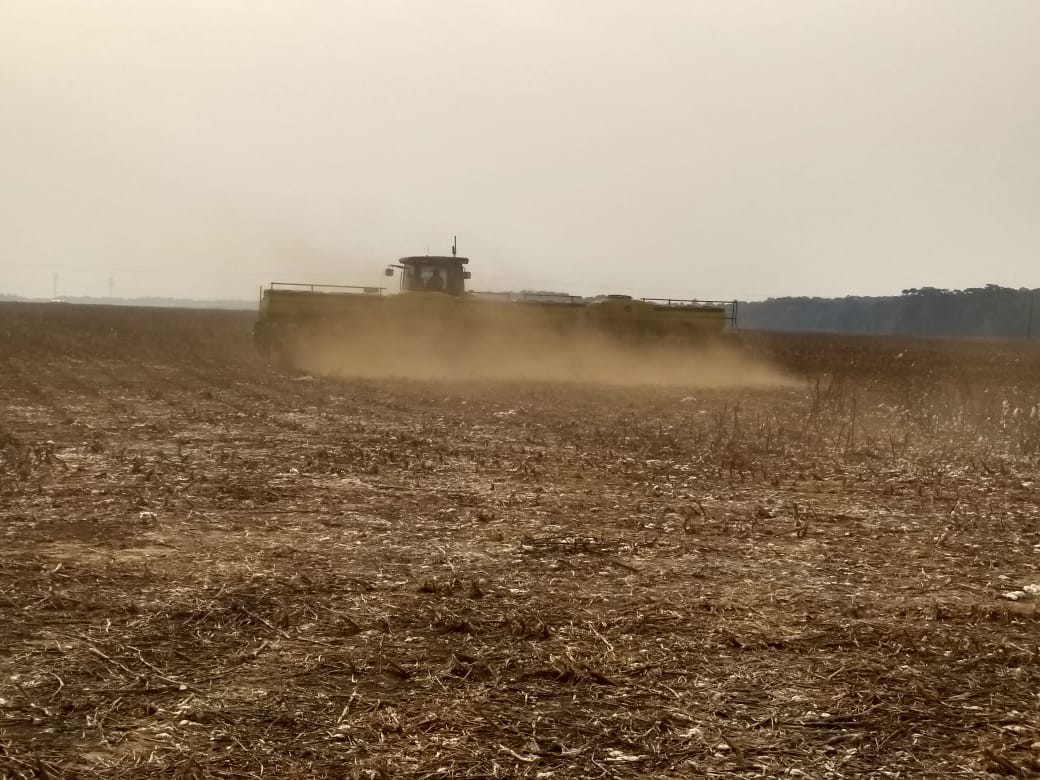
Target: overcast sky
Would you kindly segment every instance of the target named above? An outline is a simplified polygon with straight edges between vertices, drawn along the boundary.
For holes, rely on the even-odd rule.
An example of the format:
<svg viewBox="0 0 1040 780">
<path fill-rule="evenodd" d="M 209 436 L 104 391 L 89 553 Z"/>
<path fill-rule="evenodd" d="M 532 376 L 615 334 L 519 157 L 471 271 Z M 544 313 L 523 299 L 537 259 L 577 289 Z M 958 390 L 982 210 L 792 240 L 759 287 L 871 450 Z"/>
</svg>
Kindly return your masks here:
<svg viewBox="0 0 1040 780">
<path fill-rule="evenodd" d="M 757 2 L 514 0 L 0 0 L 0 292 L 50 297 L 55 273 L 62 295 L 139 295 L 250 298 L 265 281 L 379 283 L 384 265 L 400 255 L 449 252 L 453 233 L 471 262 L 474 287 L 750 298 L 789 294 L 890 294 L 907 287 L 1040 286 L 1040 3 L 1035 0 L 793 0 Z"/>
</svg>

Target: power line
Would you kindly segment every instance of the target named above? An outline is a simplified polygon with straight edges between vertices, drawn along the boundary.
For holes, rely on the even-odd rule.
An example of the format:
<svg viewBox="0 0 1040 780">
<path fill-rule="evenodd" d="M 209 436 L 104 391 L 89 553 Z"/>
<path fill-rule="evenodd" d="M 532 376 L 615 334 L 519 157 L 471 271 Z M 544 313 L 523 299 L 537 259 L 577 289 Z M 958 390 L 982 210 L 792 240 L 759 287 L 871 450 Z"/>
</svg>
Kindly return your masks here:
<svg viewBox="0 0 1040 780">
<path fill-rule="evenodd" d="M 86 272 L 111 274 L 129 274 L 195 276 L 221 276 L 233 278 L 272 278 L 284 275 L 283 271 L 228 270 L 202 269 L 197 270 L 185 269 L 117 267 L 109 266 L 83 266 L 52 263 L 34 263 L 0 262 L 0 267 L 15 268 L 25 268 L 54 271 Z M 563 286 L 575 288 L 593 289 L 600 293 L 619 292 L 646 295 L 660 293 L 662 288 L 635 287 L 622 284 L 586 279 L 578 281 L 539 279 L 524 277 L 480 274 L 478 281 L 498 282 L 503 284 L 546 288 Z M 758 293 L 753 294 L 723 295 L 702 290 L 686 290 L 670 290 L 671 297 L 686 295 L 693 297 L 726 299 L 737 298 L 744 300 L 764 299 L 771 296 Z"/>
<path fill-rule="evenodd" d="M 199 276 L 220 276 L 251 277 L 277 276 L 280 272 L 274 271 L 236 271 L 175 269 L 157 268 L 132 268 L 104 266 L 77 266 L 57 264 L 25 263 L 0 262 L 0 267 L 17 268 L 29 268 L 43 270 L 56 270 L 67 271 L 115 273 L 125 274 L 130 273 Z"/>
</svg>

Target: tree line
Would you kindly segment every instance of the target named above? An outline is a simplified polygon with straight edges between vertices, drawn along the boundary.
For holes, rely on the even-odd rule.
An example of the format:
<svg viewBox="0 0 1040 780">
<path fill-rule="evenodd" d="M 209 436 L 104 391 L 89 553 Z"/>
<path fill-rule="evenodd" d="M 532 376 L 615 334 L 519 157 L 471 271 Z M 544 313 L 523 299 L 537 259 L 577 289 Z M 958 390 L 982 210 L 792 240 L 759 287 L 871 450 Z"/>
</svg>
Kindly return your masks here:
<svg viewBox="0 0 1040 780">
<path fill-rule="evenodd" d="M 1033 338 L 1040 340 L 1040 289 L 1010 288 L 989 284 L 984 287 L 955 290 L 926 287 L 903 290 L 900 296 L 872 297 L 849 296 L 841 298 L 795 297 L 770 298 L 764 301 L 740 303 L 739 322 L 741 328 L 750 329 L 910 335 L 925 336 L 1019 339 Z"/>
</svg>

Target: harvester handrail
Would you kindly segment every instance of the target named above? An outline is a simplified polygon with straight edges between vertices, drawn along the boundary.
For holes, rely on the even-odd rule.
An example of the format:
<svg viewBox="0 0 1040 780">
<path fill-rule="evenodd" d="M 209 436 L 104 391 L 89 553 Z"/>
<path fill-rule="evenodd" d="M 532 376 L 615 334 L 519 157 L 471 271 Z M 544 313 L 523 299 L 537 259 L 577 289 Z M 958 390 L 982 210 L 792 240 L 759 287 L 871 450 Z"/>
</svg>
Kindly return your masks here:
<svg viewBox="0 0 1040 780">
<path fill-rule="evenodd" d="M 520 302 L 549 302 L 544 299 L 556 299 L 570 303 L 580 302 L 583 301 L 583 297 L 564 293 L 556 293 L 548 292 L 544 293 L 536 292 L 522 292 L 518 294 Z"/>
<path fill-rule="evenodd" d="M 659 298 L 641 298 L 640 300 L 647 303 L 660 304 L 671 306 L 701 306 L 722 307 L 732 305 L 733 301 L 689 299 Z"/>
<path fill-rule="evenodd" d="M 491 291 L 472 291 L 471 293 L 474 297 L 505 301 L 509 303 L 549 303 L 557 301 L 570 304 L 581 303 L 585 300 L 582 296 L 565 293 L 542 292 L 517 292 L 505 291 L 501 292 Z"/>
<path fill-rule="evenodd" d="M 381 294 L 387 288 L 383 287 L 350 285 L 317 284 L 299 283 L 272 282 L 269 289 L 288 289 L 315 292 L 319 292 L 335 290 L 359 290 L 366 294 Z"/>
<path fill-rule="evenodd" d="M 715 300 L 680 299 L 662 298 L 641 298 L 643 302 L 658 306 L 673 307 L 679 308 L 684 307 L 696 308 L 700 307 L 711 308 L 722 308 L 726 313 L 724 319 L 729 322 L 731 328 L 736 329 L 738 317 L 738 300 L 727 301 Z"/>
</svg>

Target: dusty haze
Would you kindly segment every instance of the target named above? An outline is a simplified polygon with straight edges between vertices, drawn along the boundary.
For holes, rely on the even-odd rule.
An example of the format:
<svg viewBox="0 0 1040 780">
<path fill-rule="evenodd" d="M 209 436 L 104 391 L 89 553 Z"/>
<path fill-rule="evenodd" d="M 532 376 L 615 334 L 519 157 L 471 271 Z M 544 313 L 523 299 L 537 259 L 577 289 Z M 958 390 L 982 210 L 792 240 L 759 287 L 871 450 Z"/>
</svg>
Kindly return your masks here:
<svg viewBox="0 0 1040 780">
<path fill-rule="evenodd" d="M 381 265 L 399 255 L 446 250 L 454 232 L 473 264 L 475 287 L 725 297 L 794 294 L 883 294 L 915 286 L 1040 285 L 1040 103 L 1034 83 L 1040 68 L 1040 4 L 1033 2 L 710 3 L 530 2 L 348 2 L 7 0 L 0 5 L 0 293 L 50 296 L 57 275 L 60 294 L 251 297 L 263 281 L 378 283 Z"/>
<path fill-rule="evenodd" d="M 744 346 L 735 333 L 707 334 L 692 338 L 675 329 L 651 337 L 639 335 L 630 322 L 612 331 L 606 323 L 556 311 L 551 307 L 490 304 L 467 306 L 465 312 L 447 316 L 432 313 L 439 307 L 379 312 L 365 309 L 353 317 L 294 332 L 279 355 L 294 370 L 329 376 L 460 381 L 480 380 L 501 381 L 522 380 L 629 386 L 666 386 L 704 389 L 775 388 L 803 383 Z"/>
</svg>

